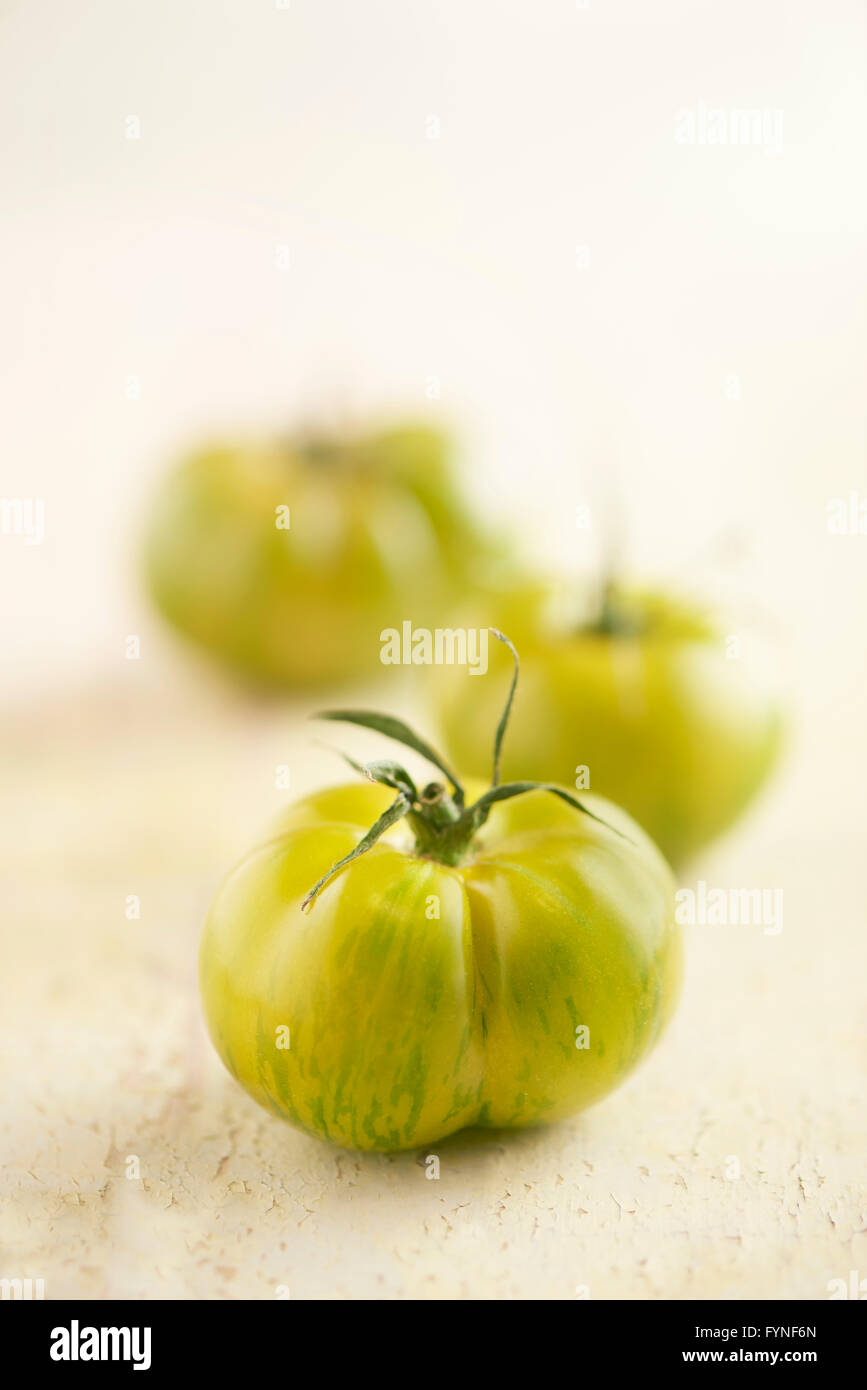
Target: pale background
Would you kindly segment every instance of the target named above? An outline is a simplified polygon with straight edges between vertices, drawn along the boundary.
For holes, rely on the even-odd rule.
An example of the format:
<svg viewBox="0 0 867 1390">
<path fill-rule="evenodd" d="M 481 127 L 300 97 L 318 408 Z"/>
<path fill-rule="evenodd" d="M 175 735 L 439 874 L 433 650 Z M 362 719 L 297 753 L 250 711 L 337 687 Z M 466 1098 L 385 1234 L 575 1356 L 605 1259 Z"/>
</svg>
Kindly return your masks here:
<svg viewBox="0 0 867 1390">
<path fill-rule="evenodd" d="M 80 5 L 0 0 L 2 496 L 45 498 L 45 544 L 0 535 L 4 959 L 2 1157 L 5 1189 L 0 1276 L 46 1278 L 49 1296 L 271 1297 L 285 1283 L 296 1297 L 573 1297 L 581 1284 L 595 1297 L 825 1297 L 828 1280 L 867 1270 L 863 1095 L 866 536 L 828 535 L 828 499 L 864 493 L 864 11 L 858 3 L 794 0 L 554 2 L 261 0 L 96 0 Z M 787 763 L 754 814 L 694 870 L 717 885 L 784 887 L 784 933 L 694 928 L 684 1007 L 660 1051 L 623 1090 L 570 1126 L 518 1139 L 459 1139 L 440 1146 L 442 1179 L 428 1182 L 415 1156 L 365 1159 L 335 1153 L 259 1112 L 221 1072 L 199 1024 L 193 965 L 198 925 L 218 879 L 278 805 L 273 766 L 289 762 L 298 792 L 335 774 L 293 709 L 251 707 L 176 648 L 141 602 L 135 547 L 151 486 L 177 448 L 216 426 L 283 425 L 303 413 L 389 409 L 438 415 L 460 427 L 464 481 L 480 509 L 515 522 L 526 552 L 579 570 L 593 564 L 602 540 L 575 530 L 575 506 L 618 513 L 624 548 L 637 571 L 714 586 L 761 630 L 788 685 L 792 732 Z M 678 145 L 675 113 L 698 105 L 782 110 L 782 150 Z M 142 635 L 142 661 L 123 660 L 126 634 Z M 142 895 L 142 921 L 124 920 L 126 894 Z M 124 1177 L 126 1155 L 139 1155 L 141 1179 Z M 725 1178 L 728 1156 L 739 1156 L 743 1177 Z"/>
</svg>

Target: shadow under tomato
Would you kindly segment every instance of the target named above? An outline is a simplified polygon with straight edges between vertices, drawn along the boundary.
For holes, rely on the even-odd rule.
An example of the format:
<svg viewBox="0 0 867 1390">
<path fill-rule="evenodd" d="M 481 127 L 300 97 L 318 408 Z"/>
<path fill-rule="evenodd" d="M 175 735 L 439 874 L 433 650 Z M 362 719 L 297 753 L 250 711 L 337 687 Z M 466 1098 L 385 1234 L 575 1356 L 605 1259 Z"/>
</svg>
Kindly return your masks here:
<svg viewBox="0 0 867 1390">
<path fill-rule="evenodd" d="M 476 1195 L 484 1191 L 487 1178 L 507 1160 L 510 1168 L 519 1163 L 524 1171 L 532 1170 L 535 1154 L 542 1160 L 551 1143 L 560 1146 L 567 1140 L 577 1143 L 576 1120 L 564 1124 L 530 1126 L 520 1129 L 477 1127 L 468 1128 L 419 1148 L 391 1153 L 332 1149 L 339 1178 L 332 1195 L 354 1200 L 366 1189 L 377 1190 L 386 1173 L 392 1186 L 392 1197 L 413 1188 L 419 1174 L 427 1176 L 433 1159 L 438 1160 L 437 1177 L 470 1180 Z"/>
</svg>

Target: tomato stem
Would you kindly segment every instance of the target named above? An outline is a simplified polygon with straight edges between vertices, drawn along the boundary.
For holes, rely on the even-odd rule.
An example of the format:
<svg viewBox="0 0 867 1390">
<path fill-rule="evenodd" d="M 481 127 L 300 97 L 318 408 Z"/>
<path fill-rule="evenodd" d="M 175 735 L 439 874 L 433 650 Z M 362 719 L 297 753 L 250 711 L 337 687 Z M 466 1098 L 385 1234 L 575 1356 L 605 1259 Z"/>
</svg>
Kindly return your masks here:
<svg viewBox="0 0 867 1390">
<path fill-rule="evenodd" d="M 517 651 L 511 641 L 504 634 L 494 627 L 488 629 L 497 639 L 508 647 L 513 657 L 513 674 L 504 709 L 497 728 L 495 736 L 492 779 L 492 787 L 496 787 L 499 781 L 501 750 L 503 741 L 510 715 L 519 676 L 520 665 Z"/>
<path fill-rule="evenodd" d="M 634 604 L 630 606 L 625 600 L 621 590 L 613 577 L 609 575 L 602 585 L 599 609 L 595 617 L 581 630 L 588 630 L 597 634 L 611 637 L 641 635 L 645 626 L 643 617 L 636 609 Z"/>
<path fill-rule="evenodd" d="M 351 723 L 377 731 L 417 752 L 444 774 L 451 786 L 451 791 L 441 782 L 429 782 L 420 792 L 408 772 L 397 762 L 381 760 L 361 765 L 344 754 L 347 762 L 368 779 L 397 791 L 396 798 L 349 854 L 340 859 L 313 887 L 300 905 L 307 912 L 323 889 L 353 861 L 368 851 L 399 819 L 406 818 L 414 834 L 416 854 L 450 866 L 460 865 L 469 851 L 475 836 L 485 823 L 494 804 L 534 790 L 547 791 L 627 840 L 623 832 L 594 814 L 568 790 L 552 784 L 527 781 L 501 784 L 499 780 L 501 751 L 519 677 L 519 658 L 515 647 L 506 636 L 493 627 L 489 631 L 512 652 L 514 667 L 505 706 L 496 730 L 491 788 L 466 808 L 464 789 L 441 755 L 398 718 L 367 711 L 328 711 L 317 717 Z"/>
</svg>

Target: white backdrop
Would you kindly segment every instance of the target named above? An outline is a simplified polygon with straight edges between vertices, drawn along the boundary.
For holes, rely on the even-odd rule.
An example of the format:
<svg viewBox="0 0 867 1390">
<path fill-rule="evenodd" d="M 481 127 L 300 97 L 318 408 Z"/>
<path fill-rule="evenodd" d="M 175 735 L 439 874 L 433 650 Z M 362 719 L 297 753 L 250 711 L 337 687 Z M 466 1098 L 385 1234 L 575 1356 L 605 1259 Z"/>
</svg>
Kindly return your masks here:
<svg viewBox="0 0 867 1390">
<path fill-rule="evenodd" d="M 854 0 L 705 3 L 701 0 L 545 0 L 541 3 L 311 0 L 175 0 L 6 3 L 0 6 L 0 114 L 4 141 L 2 295 L 3 497 L 44 497 L 46 534 L 41 547 L 0 535 L 5 689 L 24 694 L 118 665 L 123 634 L 143 625 L 133 546 L 151 482 L 179 446 L 219 424 L 282 424 L 302 411 L 386 407 L 437 412 L 460 427 L 467 486 L 488 512 L 517 518 L 526 550 L 566 564 L 588 562 L 595 546 L 574 529 L 575 505 L 619 496 L 626 552 L 639 570 L 700 577 L 722 555 L 789 646 L 807 716 L 821 716 L 826 769 L 860 736 L 866 537 L 827 535 L 826 502 L 864 486 L 864 11 Z M 689 121 L 760 111 L 768 123 L 734 144 L 683 143 Z"/>
</svg>

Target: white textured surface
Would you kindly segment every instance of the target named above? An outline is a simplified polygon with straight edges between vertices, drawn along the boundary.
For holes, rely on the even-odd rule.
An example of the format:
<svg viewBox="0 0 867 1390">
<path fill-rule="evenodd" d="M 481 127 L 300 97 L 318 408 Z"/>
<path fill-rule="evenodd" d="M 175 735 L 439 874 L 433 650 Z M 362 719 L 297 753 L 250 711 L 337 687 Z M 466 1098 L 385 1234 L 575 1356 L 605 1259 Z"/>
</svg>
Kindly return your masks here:
<svg viewBox="0 0 867 1390">
<path fill-rule="evenodd" d="M 195 950 L 200 921 L 216 882 L 281 800 L 272 785 L 274 764 L 290 762 L 297 791 L 334 774 L 329 755 L 309 748 L 310 728 L 275 709 L 226 704 L 181 689 L 138 697 L 132 690 L 21 716 L 8 730 L 2 784 L 4 894 L 7 914 L 2 997 L 2 1276 L 45 1278 L 47 1297 L 273 1298 L 286 1285 L 294 1298 L 573 1298 L 581 1285 L 595 1298 L 827 1297 L 827 1281 L 867 1268 L 867 1208 L 864 1185 L 863 981 L 867 954 L 855 840 L 827 838 L 795 810 L 784 782 L 744 833 L 700 868 L 711 884 L 783 886 L 786 924 L 778 937 L 754 927 L 691 929 L 686 993 L 677 1021 L 655 1055 L 619 1092 L 571 1124 L 530 1134 L 459 1136 L 437 1146 L 442 1176 L 428 1180 L 421 1154 L 367 1157 L 343 1153 L 297 1133 L 256 1107 L 222 1070 L 203 1032 L 195 987 Z M 141 895 L 141 921 L 123 917 L 128 893 Z M 140 1180 L 125 1176 L 130 1154 L 140 1160 Z M 726 1178 L 733 1155 L 743 1175 Z"/>
</svg>

